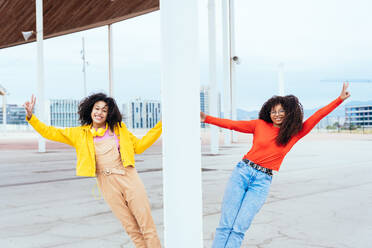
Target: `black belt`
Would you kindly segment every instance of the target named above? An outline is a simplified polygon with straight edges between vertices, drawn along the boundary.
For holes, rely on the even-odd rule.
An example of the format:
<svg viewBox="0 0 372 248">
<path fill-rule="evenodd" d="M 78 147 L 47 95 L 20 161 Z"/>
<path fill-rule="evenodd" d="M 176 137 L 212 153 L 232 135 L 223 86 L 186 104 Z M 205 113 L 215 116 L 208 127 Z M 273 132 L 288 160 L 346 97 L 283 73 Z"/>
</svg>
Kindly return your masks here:
<svg viewBox="0 0 372 248">
<path fill-rule="evenodd" d="M 253 168 L 257 170 L 265 173 L 271 176 L 273 175 L 272 170 L 273 169 L 269 169 L 261 166 L 247 159 L 243 159 L 242 161 Z"/>
</svg>

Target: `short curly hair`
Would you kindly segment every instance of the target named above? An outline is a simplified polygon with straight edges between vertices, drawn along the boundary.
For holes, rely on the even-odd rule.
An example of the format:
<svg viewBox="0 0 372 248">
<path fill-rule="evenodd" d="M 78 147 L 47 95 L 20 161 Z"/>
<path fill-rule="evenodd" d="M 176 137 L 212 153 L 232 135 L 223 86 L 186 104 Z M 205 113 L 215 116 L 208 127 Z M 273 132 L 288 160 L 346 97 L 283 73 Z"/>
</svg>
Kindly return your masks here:
<svg viewBox="0 0 372 248">
<path fill-rule="evenodd" d="M 265 102 L 261 109 L 259 113 L 259 118 L 267 122 L 272 123 L 273 122 L 270 116 L 271 111 L 276 105 L 280 104 L 283 108 L 285 112 L 285 116 L 283 121 L 280 127 L 279 133 L 276 139 L 276 143 L 279 145 L 286 145 L 290 141 L 291 137 L 298 133 L 302 129 L 303 121 L 303 108 L 297 97 L 293 95 L 288 95 L 286 96 L 274 96 Z"/>
<path fill-rule="evenodd" d="M 82 126 L 83 125 L 91 125 L 92 123 L 91 113 L 93 109 L 94 104 L 99 101 L 104 101 L 108 106 L 108 112 L 106 121 L 109 127 L 113 132 L 115 125 L 119 124 L 119 126 L 121 126 L 122 118 L 122 116 L 117 105 L 115 101 L 112 97 L 108 97 L 106 94 L 102 93 L 97 93 L 89 96 L 83 99 L 82 100 L 79 105 L 78 110 L 79 120 Z"/>
</svg>

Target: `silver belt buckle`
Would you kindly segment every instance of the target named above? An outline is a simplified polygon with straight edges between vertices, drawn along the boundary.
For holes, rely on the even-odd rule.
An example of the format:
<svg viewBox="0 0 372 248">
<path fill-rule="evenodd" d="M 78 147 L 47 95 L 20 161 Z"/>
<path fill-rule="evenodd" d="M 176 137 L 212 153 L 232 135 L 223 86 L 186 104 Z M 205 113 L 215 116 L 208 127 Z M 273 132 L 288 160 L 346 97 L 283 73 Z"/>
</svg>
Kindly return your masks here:
<svg viewBox="0 0 372 248">
<path fill-rule="evenodd" d="M 106 175 L 107 176 L 112 174 L 112 172 L 110 168 L 105 168 L 104 173 L 103 171 L 104 175 Z"/>
</svg>

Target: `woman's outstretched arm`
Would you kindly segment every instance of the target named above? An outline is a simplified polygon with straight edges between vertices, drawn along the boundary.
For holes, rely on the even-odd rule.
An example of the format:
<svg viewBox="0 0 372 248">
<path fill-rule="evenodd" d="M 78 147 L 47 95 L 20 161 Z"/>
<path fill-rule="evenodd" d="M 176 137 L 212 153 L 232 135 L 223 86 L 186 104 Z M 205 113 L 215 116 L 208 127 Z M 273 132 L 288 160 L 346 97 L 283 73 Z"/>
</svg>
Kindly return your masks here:
<svg viewBox="0 0 372 248">
<path fill-rule="evenodd" d="M 160 120 L 154 127 L 147 132 L 145 136 L 144 136 L 140 139 L 138 138 L 130 132 L 128 130 L 129 134 L 129 135 L 133 143 L 133 147 L 136 154 L 139 154 L 143 152 L 148 148 L 161 136 L 162 132 L 162 123 Z"/>
<path fill-rule="evenodd" d="M 47 139 L 58 142 L 64 143 L 69 145 L 74 146 L 78 130 L 76 129 L 78 128 L 64 128 L 64 129 L 46 125 L 44 123 L 37 119 L 35 115 L 33 115 L 33 109 L 36 102 L 36 98 L 33 94 L 30 101 L 26 101 L 23 105 L 26 111 L 26 118 L 30 125 L 42 136 Z"/>
<path fill-rule="evenodd" d="M 344 82 L 342 90 L 340 96 L 324 107 L 318 110 L 303 123 L 303 127 L 301 131 L 298 133 L 298 137 L 300 138 L 304 136 L 310 132 L 316 125 L 322 119 L 335 109 L 345 100 L 349 97 L 350 97 L 350 94 L 348 90 L 347 91 L 349 84 Z"/>
<path fill-rule="evenodd" d="M 253 133 L 255 129 L 258 120 L 244 121 L 238 121 L 227 119 L 223 119 L 210 116 L 202 112 L 200 112 L 201 123 L 202 122 L 215 125 L 224 128 L 240 132 L 247 133 Z"/>
</svg>

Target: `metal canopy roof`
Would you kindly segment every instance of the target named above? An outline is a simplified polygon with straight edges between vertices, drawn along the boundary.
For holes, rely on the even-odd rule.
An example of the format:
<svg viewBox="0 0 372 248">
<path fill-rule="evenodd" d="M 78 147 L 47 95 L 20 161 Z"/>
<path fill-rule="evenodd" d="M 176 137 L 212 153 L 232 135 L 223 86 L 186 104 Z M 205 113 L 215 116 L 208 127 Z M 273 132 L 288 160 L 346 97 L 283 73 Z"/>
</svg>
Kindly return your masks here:
<svg viewBox="0 0 372 248">
<path fill-rule="evenodd" d="M 43 0 L 44 39 L 50 38 L 62 35 L 110 24 L 154 11 L 159 10 L 159 0 Z M 0 48 L 4 48 L 31 42 L 36 41 L 36 36 L 32 35 L 28 41 L 24 41 L 21 31 L 36 31 L 36 16 L 35 12 L 36 6 L 35 0 L 0 0 Z"/>
</svg>

